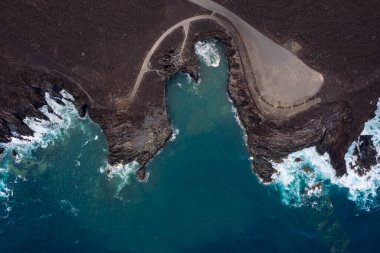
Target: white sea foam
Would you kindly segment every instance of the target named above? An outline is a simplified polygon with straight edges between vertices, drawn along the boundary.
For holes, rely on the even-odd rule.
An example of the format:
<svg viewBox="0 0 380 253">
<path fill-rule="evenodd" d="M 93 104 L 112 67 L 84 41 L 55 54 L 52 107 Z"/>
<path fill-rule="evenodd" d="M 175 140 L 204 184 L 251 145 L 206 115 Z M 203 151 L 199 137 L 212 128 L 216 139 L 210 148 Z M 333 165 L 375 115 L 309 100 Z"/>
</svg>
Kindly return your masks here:
<svg viewBox="0 0 380 253">
<path fill-rule="evenodd" d="M 24 158 L 30 156 L 32 151 L 38 148 L 45 148 L 50 144 L 54 143 L 58 139 L 63 137 L 68 129 L 72 126 L 74 121 L 80 118 L 76 109 L 73 103 L 74 99 L 68 92 L 62 90 L 60 93 L 64 99 L 56 98 L 52 98 L 49 93 L 45 93 L 45 100 L 47 104 L 38 109 L 46 116 L 48 120 L 31 117 L 27 117 L 22 121 L 34 132 L 32 136 L 22 136 L 18 134 L 14 135 L 9 143 L 0 143 L 0 147 L 5 148 L 5 153 L 2 161 L 0 165 L 6 168 L 6 169 L 0 172 L 0 196 L 8 196 L 10 191 L 6 186 L 4 182 L 6 181 L 8 172 L 8 164 L 14 159 L 11 154 L 12 150 L 17 150 L 17 155 L 14 161 L 19 162 Z M 56 100 L 60 100 L 64 104 L 57 103 Z M 53 112 L 49 112 L 49 107 L 51 108 Z"/>
<path fill-rule="evenodd" d="M 335 173 L 330 163 L 329 154 L 319 155 L 314 146 L 300 151 L 289 154 L 281 163 L 272 163 L 273 167 L 279 172 L 272 176 L 274 183 L 280 191 L 282 195 L 282 201 L 286 204 L 297 206 L 307 203 L 308 199 L 318 193 L 322 192 L 324 187 L 315 193 L 312 189 L 321 188 L 317 186 L 325 181 L 335 177 Z M 297 162 L 296 159 L 300 159 L 302 160 Z"/>
<path fill-rule="evenodd" d="M 25 177 L 26 176 L 21 175 L 17 175 L 15 178 L 14 183 L 19 183 L 17 182 L 22 181 L 25 182 L 29 180 Z"/>
<path fill-rule="evenodd" d="M 220 62 L 220 56 L 218 50 L 216 46 L 216 41 L 214 40 L 210 40 L 212 41 L 200 41 L 195 44 L 195 52 L 197 55 L 199 57 L 204 61 L 207 66 L 212 67 L 218 67 Z"/>
<path fill-rule="evenodd" d="M 13 193 L 13 191 L 7 187 L 4 179 L 0 179 L 0 198 L 6 198 L 6 199 L 10 197 Z"/>
<path fill-rule="evenodd" d="M 174 127 L 172 127 L 172 135 L 170 139 L 170 141 L 174 141 L 177 137 L 179 133 L 179 129 Z"/>
<path fill-rule="evenodd" d="M 194 81 L 190 74 L 189 73 L 185 73 L 186 77 L 186 80 L 188 84 L 190 84 Z"/>
<path fill-rule="evenodd" d="M 100 172 L 102 173 L 106 173 L 109 178 L 116 181 L 117 185 L 116 195 L 114 196 L 118 196 L 121 190 L 128 184 L 130 179 L 136 172 L 140 167 L 140 164 L 136 161 L 132 161 L 131 163 L 125 164 L 120 164 L 112 166 L 111 165 L 107 163 L 105 166 L 100 168 Z"/>
<path fill-rule="evenodd" d="M 195 84 L 194 88 L 199 85 L 202 81 L 201 77 L 199 75 L 197 82 L 195 82 Z"/>
<path fill-rule="evenodd" d="M 64 199 L 62 200 L 60 200 L 60 204 L 62 209 L 65 209 L 71 213 L 72 215 L 77 216 L 79 214 L 79 210 L 68 200 Z M 42 218 L 44 218 L 47 216 L 42 216 Z"/>
<path fill-rule="evenodd" d="M 73 102 L 75 100 L 73 96 L 71 94 L 64 90 L 61 90 L 60 93 L 62 97 L 68 100 L 72 100 L 70 101 Z"/>
<path fill-rule="evenodd" d="M 128 180 L 131 175 L 139 168 L 139 163 L 136 161 L 132 161 L 131 163 L 125 164 L 121 164 L 115 165 L 113 166 L 107 163 L 107 165 L 101 168 L 100 171 L 103 173 L 107 173 L 107 176 L 110 178 L 117 176 L 126 180 Z"/>
<path fill-rule="evenodd" d="M 297 206 L 307 203 L 310 197 L 321 196 L 327 193 L 325 188 L 331 185 L 335 185 L 346 190 L 349 199 L 355 202 L 359 209 L 368 210 L 380 204 L 378 197 L 378 191 L 380 187 L 380 160 L 376 165 L 372 167 L 371 171 L 364 176 L 360 176 L 353 171 L 348 163 L 354 162 L 356 158 L 353 154 L 354 147 L 359 144 L 354 142 L 350 147 L 345 157 L 347 170 L 347 174 L 339 178 L 336 177 L 335 170 L 331 167 L 329 154 L 319 155 L 315 147 L 308 148 L 300 151 L 289 154 L 281 163 L 272 163 L 273 167 L 279 172 L 273 176 L 275 188 L 279 189 L 282 195 L 282 200 L 285 204 L 289 204 Z M 380 147 L 380 100 L 377 105 L 378 106 L 375 117 L 366 123 L 362 135 L 372 135 L 372 140 L 379 155 Z M 298 163 L 295 159 L 301 159 Z"/>
<path fill-rule="evenodd" d="M 90 140 L 88 140 L 82 144 L 81 147 L 87 146 L 88 145 L 90 141 L 92 141 L 92 139 Z"/>
<path fill-rule="evenodd" d="M 8 202 L 3 202 L 1 203 L 0 220 L 3 219 L 7 219 L 5 218 L 9 217 L 10 212 L 12 211 L 12 207 L 11 206 L 10 207 Z"/>
<path fill-rule="evenodd" d="M 83 143 L 81 147 L 85 147 L 86 146 L 92 141 L 97 141 L 99 138 L 97 134 L 94 138 L 93 138 L 89 136 L 90 139 L 89 139 Z M 83 125 L 80 125 L 81 127 L 81 129 L 83 133 L 86 133 L 86 131 L 87 130 L 83 129 L 82 128 Z"/>
<path fill-rule="evenodd" d="M 32 150 L 40 147 L 45 148 L 56 140 L 64 135 L 65 130 L 71 127 L 73 120 L 80 117 L 73 103 L 65 99 L 60 100 L 65 104 L 63 105 L 59 104 L 51 97 L 49 93 L 45 93 L 45 98 L 47 105 L 42 106 L 39 110 L 49 119 L 47 120 L 31 117 L 26 117 L 23 122 L 34 132 L 33 136 L 20 136 L 11 138 L 11 142 L 0 144 L 3 147 L 7 150 L 11 150 L 15 149 L 22 159 L 23 156 L 30 154 Z M 53 111 L 54 112 L 49 112 L 48 105 Z M 67 95 L 68 93 L 62 93 Z"/>
<path fill-rule="evenodd" d="M 354 165 L 356 164 L 357 158 L 353 153 L 354 153 L 355 146 L 359 145 L 358 141 L 354 141 L 349 148 L 345 156 L 345 160 L 347 169 L 347 175 L 341 178 L 340 182 L 350 189 L 349 191 L 349 198 L 358 203 L 362 206 L 367 209 L 371 207 L 379 204 L 377 200 L 378 192 L 380 185 L 380 164 L 379 157 L 377 157 L 377 164 L 371 167 L 371 171 L 363 176 L 358 176 L 351 168 L 350 163 Z M 366 122 L 363 130 L 361 135 L 370 135 L 373 143 L 378 155 L 380 155 L 380 98 L 377 103 L 377 109 L 375 113 L 375 117 Z"/>
<path fill-rule="evenodd" d="M 242 130 L 243 132 L 243 138 L 246 146 L 248 146 L 248 138 L 245 127 L 243 125 L 239 117 L 237 110 L 234 105 L 232 100 L 227 93 L 228 99 L 228 100 L 231 104 L 232 105 L 231 109 L 233 114 L 234 114 L 234 117 L 236 121 Z"/>
<path fill-rule="evenodd" d="M 232 111 L 234 115 L 234 117 L 236 121 L 242 130 L 243 132 L 243 138 L 246 146 L 248 146 L 248 137 L 246 133 L 246 130 L 242 123 L 240 119 L 236 108 L 232 105 Z M 232 101 L 229 97 L 229 100 L 232 104 Z"/>
</svg>

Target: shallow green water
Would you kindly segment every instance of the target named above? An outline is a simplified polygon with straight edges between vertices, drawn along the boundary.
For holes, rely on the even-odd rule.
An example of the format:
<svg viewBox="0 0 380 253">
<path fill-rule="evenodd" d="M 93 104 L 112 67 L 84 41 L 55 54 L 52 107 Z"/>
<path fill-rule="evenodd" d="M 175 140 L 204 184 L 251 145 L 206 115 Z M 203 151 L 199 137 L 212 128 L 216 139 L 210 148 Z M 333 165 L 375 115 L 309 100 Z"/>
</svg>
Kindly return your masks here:
<svg viewBox="0 0 380 253">
<path fill-rule="evenodd" d="M 264 186 L 251 171 L 249 156 L 244 140 L 244 134 L 237 121 L 226 92 L 228 73 L 227 61 L 221 44 L 211 41 L 214 58 L 200 58 L 200 81 L 198 85 L 185 74 L 178 73 L 169 81 L 167 92 L 168 105 L 173 127 L 179 131 L 176 137 L 148 165 L 150 176 L 147 183 L 137 183 L 127 167 L 111 179 L 99 171 L 106 166 L 107 147 L 104 136 L 99 127 L 87 118 L 83 120 L 71 115 L 71 127 L 46 148 L 35 150 L 19 163 L 15 163 L 9 156 L 4 159 L 1 166 L 10 168 L 22 178 L 10 173 L 5 181 L 12 194 L 2 202 L 2 217 L 0 223 L 0 252 L 306 252 L 342 252 L 349 244 L 349 252 L 376 252 L 376 237 L 379 233 L 379 216 L 376 210 L 369 213 L 360 212 L 338 189 L 332 189 L 330 194 L 318 198 L 316 204 L 297 207 L 283 204 L 283 196 L 279 185 Z"/>
</svg>

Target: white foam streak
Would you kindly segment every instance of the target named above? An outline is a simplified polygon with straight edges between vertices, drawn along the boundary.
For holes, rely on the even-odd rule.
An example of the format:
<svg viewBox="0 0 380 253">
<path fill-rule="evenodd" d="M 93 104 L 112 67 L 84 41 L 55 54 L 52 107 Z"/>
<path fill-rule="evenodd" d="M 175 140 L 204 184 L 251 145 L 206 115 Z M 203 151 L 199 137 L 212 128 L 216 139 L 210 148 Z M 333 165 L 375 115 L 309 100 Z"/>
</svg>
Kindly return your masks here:
<svg viewBox="0 0 380 253">
<path fill-rule="evenodd" d="M 194 81 L 190 74 L 188 73 L 184 74 L 186 75 L 186 80 L 188 84 L 190 84 Z"/>
<path fill-rule="evenodd" d="M 10 142 L 6 143 L 0 143 L 0 147 L 6 148 L 3 157 L 4 155 L 2 163 L 7 168 L 7 164 L 13 160 L 11 152 L 16 149 L 17 155 L 14 161 L 19 162 L 25 157 L 30 156 L 32 151 L 38 148 L 45 148 L 50 144 L 54 143 L 58 139 L 64 136 L 67 129 L 71 127 L 74 120 L 79 119 L 78 113 L 72 102 L 75 99 L 67 92 L 63 90 L 60 93 L 64 99 L 52 98 L 49 93 L 45 93 L 45 100 L 47 105 L 42 106 L 39 110 L 46 116 L 48 120 L 31 117 L 26 117 L 23 121 L 33 132 L 33 136 L 24 136 L 16 135 L 12 137 Z M 8 169 L 0 173 L 1 182 L 0 185 L 0 196 L 6 195 L 8 191 L 3 181 L 7 178 Z M 55 99 L 62 101 L 63 104 L 57 103 Z M 49 106 L 53 110 L 49 112 Z"/>
<path fill-rule="evenodd" d="M 214 40 L 210 40 L 212 41 L 200 41 L 195 44 L 195 52 L 197 55 L 199 57 L 204 61 L 207 66 L 212 67 L 218 67 L 220 63 L 220 56 L 218 50 L 216 46 L 216 41 Z"/>
<path fill-rule="evenodd" d="M 130 179 L 136 172 L 139 168 L 140 166 L 138 162 L 136 161 L 132 161 L 131 163 L 125 164 L 120 164 L 112 166 L 111 165 L 107 163 L 107 165 L 99 169 L 101 173 L 106 173 L 109 178 L 111 179 L 115 179 L 117 184 L 117 188 L 115 196 L 118 196 L 121 190 L 128 184 Z"/>
<path fill-rule="evenodd" d="M 131 163 L 125 164 L 120 164 L 112 166 L 112 165 L 107 164 L 105 167 L 101 168 L 101 171 L 102 173 L 107 172 L 107 175 L 111 178 L 117 176 L 124 179 L 128 180 L 131 174 L 132 175 L 139 167 L 139 163 L 136 161 L 132 161 Z"/>
<path fill-rule="evenodd" d="M 23 122 L 34 132 L 32 136 L 28 136 L 12 137 L 10 143 L 0 144 L 6 149 L 12 150 L 15 149 L 21 158 L 26 155 L 29 155 L 32 150 L 40 147 L 45 148 L 56 140 L 64 135 L 64 130 L 66 130 L 72 126 L 72 122 L 75 118 L 79 118 L 78 112 L 72 102 L 62 99 L 63 105 L 59 104 L 51 97 L 49 93 L 45 93 L 45 98 L 47 105 L 42 106 L 39 110 L 49 119 L 47 120 L 31 117 L 26 117 Z M 49 112 L 48 105 L 53 111 L 54 112 Z"/>
<path fill-rule="evenodd" d="M 243 132 L 243 137 L 245 145 L 248 146 L 248 138 L 245 127 L 243 125 L 239 117 L 237 110 L 233 105 L 232 107 L 232 111 L 234 115 L 234 117 L 236 121 L 242 130 Z M 229 101 L 232 103 L 233 103 L 231 99 L 229 97 Z"/>
<path fill-rule="evenodd" d="M 172 135 L 169 141 L 174 141 L 177 137 L 179 133 L 179 129 L 174 127 L 172 129 Z"/>
<path fill-rule="evenodd" d="M 61 96 L 67 100 L 71 100 L 72 103 L 74 100 L 75 100 L 73 96 L 71 94 L 64 90 L 61 90 L 60 92 Z"/>
<path fill-rule="evenodd" d="M 60 200 L 61 207 L 62 209 L 66 209 L 68 211 L 73 215 L 76 216 L 79 214 L 79 210 L 68 200 L 64 199 L 62 200 Z"/>
<path fill-rule="evenodd" d="M 12 190 L 7 187 L 3 179 L 0 179 L 0 198 L 4 198 L 6 199 L 10 197 L 13 194 Z"/>
</svg>

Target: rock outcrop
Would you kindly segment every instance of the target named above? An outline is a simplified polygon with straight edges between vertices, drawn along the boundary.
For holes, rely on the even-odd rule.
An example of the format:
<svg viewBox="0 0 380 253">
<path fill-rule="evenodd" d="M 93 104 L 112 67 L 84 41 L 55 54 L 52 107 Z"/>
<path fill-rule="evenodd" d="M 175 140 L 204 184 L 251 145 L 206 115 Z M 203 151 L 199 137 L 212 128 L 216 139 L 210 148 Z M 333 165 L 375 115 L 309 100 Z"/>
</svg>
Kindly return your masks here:
<svg viewBox="0 0 380 253">
<path fill-rule="evenodd" d="M 354 164 L 350 164 L 351 168 L 359 175 L 364 175 L 370 171 L 372 166 L 376 165 L 378 163 L 380 156 L 377 152 L 372 140 L 372 136 L 370 135 L 361 135 L 357 141 L 354 150 L 353 155 L 357 158 Z"/>
</svg>

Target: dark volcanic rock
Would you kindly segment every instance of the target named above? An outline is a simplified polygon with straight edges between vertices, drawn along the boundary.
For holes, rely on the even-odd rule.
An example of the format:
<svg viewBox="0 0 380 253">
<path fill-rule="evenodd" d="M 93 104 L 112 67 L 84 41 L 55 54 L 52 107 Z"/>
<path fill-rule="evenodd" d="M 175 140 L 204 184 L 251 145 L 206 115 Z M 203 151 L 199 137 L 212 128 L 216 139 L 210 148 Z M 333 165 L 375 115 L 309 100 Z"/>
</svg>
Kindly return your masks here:
<svg viewBox="0 0 380 253">
<path fill-rule="evenodd" d="M 311 167 L 307 166 L 305 166 L 302 168 L 304 172 L 309 173 L 315 172 L 314 171 Z"/>
<path fill-rule="evenodd" d="M 319 182 L 309 188 L 307 191 L 308 192 L 318 191 L 322 190 L 323 186 L 322 182 Z"/>
<path fill-rule="evenodd" d="M 0 156 L 4 151 L 5 149 L 1 147 L 0 148 Z"/>
<path fill-rule="evenodd" d="M 165 144 L 171 135 L 171 131 L 169 119 L 166 109 L 165 86 L 165 81 L 161 80 L 160 76 L 154 72 L 149 72 L 144 77 L 137 95 L 135 103 L 126 111 L 118 111 L 110 113 L 106 111 L 102 112 L 96 109 L 96 113 L 93 117 L 93 109 L 91 116 L 96 122 L 100 122 L 101 126 L 105 126 L 104 130 L 108 140 L 110 153 L 109 154 L 109 163 L 114 164 L 121 163 L 125 164 L 136 160 L 143 167 Z M 145 175 L 145 173 L 139 173 L 139 175 Z"/>
<path fill-rule="evenodd" d="M 355 146 L 353 155 L 357 157 L 355 164 L 350 164 L 351 168 L 355 170 L 359 175 L 363 175 L 370 171 L 371 167 L 372 166 L 376 165 L 379 158 L 379 153 L 378 155 L 375 147 L 372 141 L 372 136 L 368 135 L 361 135 L 358 140 L 356 146 Z"/>
<path fill-rule="evenodd" d="M 181 62 L 181 47 L 185 37 L 184 31 L 182 27 L 179 27 L 167 36 L 161 43 L 159 47 L 155 52 L 152 57 L 150 61 L 150 69 L 157 70 L 161 71 L 163 76 L 167 78 L 170 75 L 181 65 L 183 65 L 183 62 Z"/>
<path fill-rule="evenodd" d="M 260 159 L 262 158 L 256 156 L 252 163 L 254 172 L 259 176 L 259 178 L 263 180 L 263 182 L 267 183 L 272 181 L 272 175 L 276 173 L 276 171 L 272 166 L 270 162 L 267 161 L 269 160 L 264 159 Z"/>
</svg>

